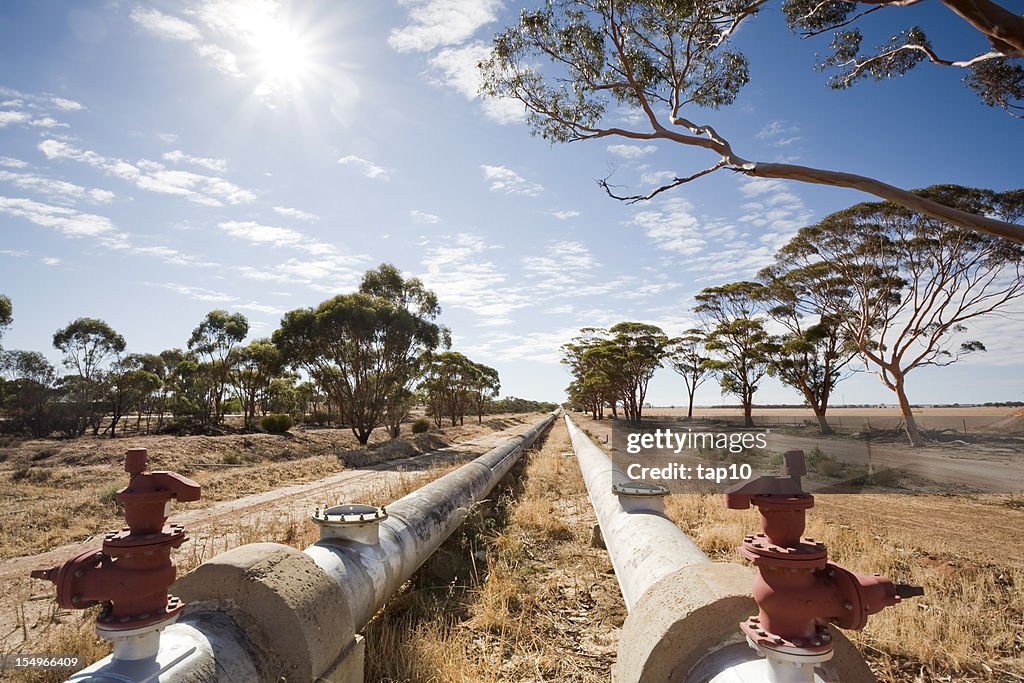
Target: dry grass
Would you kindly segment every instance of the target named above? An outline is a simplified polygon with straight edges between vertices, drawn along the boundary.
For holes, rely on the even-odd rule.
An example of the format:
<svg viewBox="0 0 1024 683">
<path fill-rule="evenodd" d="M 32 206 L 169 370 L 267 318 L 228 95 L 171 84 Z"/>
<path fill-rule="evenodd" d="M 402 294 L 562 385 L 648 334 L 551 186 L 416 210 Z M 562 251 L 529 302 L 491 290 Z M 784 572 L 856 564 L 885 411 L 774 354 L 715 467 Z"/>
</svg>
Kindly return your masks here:
<svg viewBox="0 0 1024 683">
<path fill-rule="evenodd" d="M 542 448 L 529 454 L 516 501 L 505 494 L 487 516 L 464 528 L 460 537 L 449 541 L 446 551 L 461 547 L 462 564 L 453 576 L 439 577 L 429 564 L 413 582 L 413 588 L 395 600 L 367 629 L 367 649 L 366 681 L 443 683 L 535 681 L 605 682 L 614 654 L 615 633 L 625 613 L 605 553 L 588 547 L 592 517 L 576 462 L 561 455 L 569 447 L 564 423 L 555 423 Z"/>
<path fill-rule="evenodd" d="M 999 682 L 1024 679 L 1024 568 L 980 561 L 964 557 L 937 535 L 913 543 L 866 524 L 849 524 L 830 521 L 830 495 L 818 495 L 816 508 L 810 511 L 807 534 L 828 544 L 830 558 L 853 570 L 866 573 L 878 572 L 898 581 L 924 586 L 926 594 L 873 616 L 863 632 L 847 633 L 863 651 L 882 682 L 905 683 L 936 680 Z M 719 495 L 671 495 L 666 511 L 714 560 L 736 561 L 735 548 L 743 536 L 758 527 L 755 512 L 726 510 Z M 921 497 L 919 515 L 932 514 L 928 497 Z M 865 498 L 861 504 L 879 503 Z"/>
</svg>

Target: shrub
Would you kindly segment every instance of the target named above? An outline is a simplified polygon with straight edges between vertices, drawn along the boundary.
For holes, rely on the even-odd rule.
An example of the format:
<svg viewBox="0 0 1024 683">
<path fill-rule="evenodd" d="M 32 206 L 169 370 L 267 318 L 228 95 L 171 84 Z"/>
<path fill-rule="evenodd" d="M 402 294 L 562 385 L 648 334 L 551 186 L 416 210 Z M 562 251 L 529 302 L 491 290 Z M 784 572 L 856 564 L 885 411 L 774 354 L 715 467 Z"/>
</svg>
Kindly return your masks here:
<svg viewBox="0 0 1024 683">
<path fill-rule="evenodd" d="M 282 434 L 288 431 L 293 425 L 293 421 L 290 415 L 286 414 L 269 414 L 262 418 L 260 424 L 263 429 L 272 434 Z"/>
<path fill-rule="evenodd" d="M 430 420 L 426 418 L 419 418 L 412 423 L 411 429 L 413 434 L 418 434 L 425 433 L 429 430 L 430 424 Z"/>
</svg>

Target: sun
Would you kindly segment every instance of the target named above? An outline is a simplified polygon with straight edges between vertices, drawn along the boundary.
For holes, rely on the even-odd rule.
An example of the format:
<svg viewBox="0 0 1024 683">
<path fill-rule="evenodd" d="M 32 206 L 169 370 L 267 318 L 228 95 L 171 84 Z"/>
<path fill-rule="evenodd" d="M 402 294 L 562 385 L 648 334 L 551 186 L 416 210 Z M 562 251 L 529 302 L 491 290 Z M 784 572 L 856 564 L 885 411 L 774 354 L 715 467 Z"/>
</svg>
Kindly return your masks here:
<svg viewBox="0 0 1024 683">
<path fill-rule="evenodd" d="M 254 50 L 258 70 L 265 81 L 280 86 L 300 87 L 309 76 L 313 66 L 311 57 L 309 40 L 301 34 L 293 29 L 276 22 L 268 21 L 252 34 L 251 44 Z"/>
</svg>

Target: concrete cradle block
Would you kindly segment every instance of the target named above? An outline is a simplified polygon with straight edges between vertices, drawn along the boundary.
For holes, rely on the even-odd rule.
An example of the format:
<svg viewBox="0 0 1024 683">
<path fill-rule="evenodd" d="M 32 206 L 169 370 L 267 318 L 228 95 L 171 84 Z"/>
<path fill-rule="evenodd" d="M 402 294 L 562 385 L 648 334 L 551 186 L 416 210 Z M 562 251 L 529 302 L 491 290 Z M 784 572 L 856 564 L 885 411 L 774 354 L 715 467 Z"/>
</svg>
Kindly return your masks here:
<svg viewBox="0 0 1024 683">
<path fill-rule="evenodd" d="M 173 592 L 189 603 L 188 611 L 218 610 L 227 612 L 246 633 L 259 658 L 264 680 L 277 681 L 281 676 L 293 683 L 315 680 L 334 665 L 343 651 L 352 646 L 355 636 L 352 618 L 341 588 L 306 554 L 289 546 L 272 543 L 256 543 L 235 548 L 213 558 L 179 579 L 172 587 Z"/>
</svg>

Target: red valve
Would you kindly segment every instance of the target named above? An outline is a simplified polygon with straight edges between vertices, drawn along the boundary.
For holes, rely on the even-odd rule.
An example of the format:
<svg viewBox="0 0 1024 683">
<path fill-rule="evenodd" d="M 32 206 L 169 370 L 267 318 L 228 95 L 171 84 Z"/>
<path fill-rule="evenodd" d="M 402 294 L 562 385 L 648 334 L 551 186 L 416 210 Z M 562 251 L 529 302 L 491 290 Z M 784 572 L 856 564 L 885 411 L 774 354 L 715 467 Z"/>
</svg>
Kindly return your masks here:
<svg viewBox="0 0 1024 683">
<path fill-rule="evenodd" d="M 165 525 L 172 498 L 185 502 L 198 500 L 202 492 L 199 484 L 176 473 L 163 471 L 146 473 L 148 458 L 147 449 L 129 449 L 126 456 L 125 469 L 130 475 L 129 485 L 118 491 L 116 497 L 123 507 L 127 526 L 118 532 L 108 532 L 101 547 L 93 548 L 59 566 L 31 572 L 31 577 L 49 580 L 56 584 L 58 604 L 63 608 L 82 609 L 103 602 L 108 606 L 97 618 L 99 628 L 113 631 L 130 630 L 161 622 L 174 616 L 185 605 L 178 599 L 166 593 L 176 576 L 176 566 L 169 553 L 188 539 L 181 524 Z"/>
<path fill-rule="evenodd" d="M 827 624 L 831 622 L 841 628 L 858 630 L 864 627 L 869 616 L 900 602 L 901 597 L 924 594 L 921 588 L 896 585 L 883 576 L 858 574 L 830 561 L 824 544 L 804 535 L 807 510 L 814 506 L 814 497 L 802 491 L 799 478 L 806 472 L 802 450 L 785 453 L 786 477 L 765 476 L 730 488 L 725 492 L 725 505 L 732 509 L 746 509 L 753 505 L 759 509 L 762 533 L 747 535 L 738 551 L 759 569 L 754 582 L 753 595 L 760 612 L 741 624 L 741 629 L 754 644 L 773 650 L 798 650 L 809 655 L 831 652 L 832 646 Z"/>
</svg>

